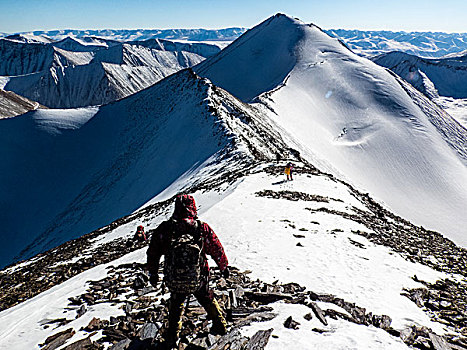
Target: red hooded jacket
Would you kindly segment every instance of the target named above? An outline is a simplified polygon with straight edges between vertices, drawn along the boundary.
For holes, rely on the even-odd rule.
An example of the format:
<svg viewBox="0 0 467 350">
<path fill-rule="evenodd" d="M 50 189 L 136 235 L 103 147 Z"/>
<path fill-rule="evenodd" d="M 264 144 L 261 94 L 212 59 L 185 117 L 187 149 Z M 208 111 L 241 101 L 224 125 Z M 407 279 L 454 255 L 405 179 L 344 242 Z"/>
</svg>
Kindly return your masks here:
<svg viewBox="0 0 467 350">
<path fill-rule="evenodd" d="M 156 228 L 152 235 L 151 241 L 147 253 L 147 265 L 150 273 L 154 275 L 158 273 L 160 259 L 162 255 L 166 254 L 170 246 L 171 236 L 173 231 L 181 232 L 193 230 L 193 226 L 197 225 L 197 210 L 194 198 L 189 195 L 178 195 L 175 201 L 175 209 L 171 220 L 164 221 Z M 205 263 L 203 271 L 208 276 L 209 267 L 206 254 L 210 255 L 218 265 L 222 272 L 228 267 L 228 261 L 223 248 L 217 236 L 207 223 L 201 222 L 201 227 L 200 232 L 201 236 L 204 240 L 203 251 L 202 251 Z"/>
</svg>

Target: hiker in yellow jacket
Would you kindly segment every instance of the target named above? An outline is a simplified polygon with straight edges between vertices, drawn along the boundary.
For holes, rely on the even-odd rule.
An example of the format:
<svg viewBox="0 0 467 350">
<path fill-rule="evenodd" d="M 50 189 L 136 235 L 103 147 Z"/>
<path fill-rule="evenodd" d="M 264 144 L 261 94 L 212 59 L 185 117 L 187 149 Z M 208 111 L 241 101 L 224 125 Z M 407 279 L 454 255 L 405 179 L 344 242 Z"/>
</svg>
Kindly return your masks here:
<svg viewBox="0 0 467 350">
<path fill-rule="evenodd" d="M 286 173 L 287 179 L 288 180 L 292 181 L 293 180 L 292 175 L 292 171 L 293 167 L 292 163 L 288 162 L 286 166 L 284 171 L 285 175 Z"/>
</svg>

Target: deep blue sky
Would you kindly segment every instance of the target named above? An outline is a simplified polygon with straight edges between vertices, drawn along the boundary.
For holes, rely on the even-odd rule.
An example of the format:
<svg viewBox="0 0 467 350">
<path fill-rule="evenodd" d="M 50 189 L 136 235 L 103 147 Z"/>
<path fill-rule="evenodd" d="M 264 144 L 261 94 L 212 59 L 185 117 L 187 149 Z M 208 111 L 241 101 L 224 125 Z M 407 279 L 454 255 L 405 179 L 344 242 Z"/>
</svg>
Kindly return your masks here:
<svg viewBox="0 0 467 350">
<path fill-rule="evenodd" d="M 271 0 L 200 0 L 196 1 L 182 0 L 63 0 L 0 0 L 0 32 L 14 33 L 22 31 L 64 29 L 100 29 L 109 28 L 114 29 L 161 28 L 221 28 L 237 26 L 251 27 L 277 12 L 282 12 L 308 22 L 312 22 L 326 29 L 337 28 L 371 30 L 384 30 L 467 32 L 467 0 L 445 0 L 441 1 L 427 0 L 292 0 L 285 1 Z"/>
</svg>

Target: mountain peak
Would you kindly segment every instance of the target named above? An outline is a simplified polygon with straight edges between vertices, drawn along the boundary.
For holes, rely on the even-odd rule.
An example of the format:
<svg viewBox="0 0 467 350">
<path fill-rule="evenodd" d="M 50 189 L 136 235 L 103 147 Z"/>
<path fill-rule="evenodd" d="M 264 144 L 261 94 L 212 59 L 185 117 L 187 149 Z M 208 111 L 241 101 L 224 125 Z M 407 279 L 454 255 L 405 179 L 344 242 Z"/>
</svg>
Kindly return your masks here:
<svg viewBox="0 0 467 350">
<path fill-rule="evenodd" d="M 345 48 L 337 40 L 328 36 L 318 26 L 306 24 L 299 20 L 283 14 L 278 13 L 248 31 L 221 52 L 198 65 L 194 69 L 201 75 L 206 75 L 217 85 L 224 88 L 238 98 L 245 102 L 251 101 L 256 97 L 281 85 L 298 62 L 306 55 L 305 61 L 310 61 L 322 50 L 332 50 L 337 51 Z M 345 51 L 350 52 L 347 48 Z"/>
<path fill-rule="evenodd" d="M 304 35 L 304 24 L 284 14 L 276 14 L 248 31 L 221 52 L 198 65 L 194 69 L 198 74 L 208 76 L 214 84 L 224 88 L 238 98 L 245 102 L 250 100 L 262 93 L 270 90 L 279 85 L 293 68 L 297 61 L 295 47 Z M 236 69 L 231 69 L 234 65 Z"/>
</svg>

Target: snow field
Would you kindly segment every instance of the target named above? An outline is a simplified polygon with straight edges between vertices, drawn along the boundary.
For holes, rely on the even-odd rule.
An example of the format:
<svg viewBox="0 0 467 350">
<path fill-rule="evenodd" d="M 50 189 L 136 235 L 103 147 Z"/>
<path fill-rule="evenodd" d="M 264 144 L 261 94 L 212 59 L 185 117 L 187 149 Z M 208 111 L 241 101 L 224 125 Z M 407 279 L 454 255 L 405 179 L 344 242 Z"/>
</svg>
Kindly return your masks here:
<svg viewBox="0 0 467 350">
<path fill-rule="evenodd" d="M 398 330 L 411 323 L 428 325 L 436 331 L 442 331 L 439 325 L 430 321 L 424 312 L 408 299 L 400 294 L 403 288 L 413 288 L 422 286 L 411 279 L 415 274 L 422 280 L 434 281 L 444 275 L 419 264 L 408 262 L 385 247 L 375 245 L 364 238 L 351 233 L 351 230 L 367 230 L 366 227 L 338 216 L 324 213 L 313 214 L 304 208 L 314 208 L 325 207 L 340 210 L 359 203 L 348 192 L 347 188 L 322 176 L 309 177 L 295 173 L 294 180 L 284 185 L 291 190 L 312 194 L 323 195 L 335 193 L 337 198 L 343 199 L 344 203 L 332 201 L 324 203 L 285 200 L 256 197 L 254 193 L 263 189 L 282 190 L 275 184 L 279 178 L 261 175 L 251 175 L 242 182 L 234 192 L 201 216 L 203 220 L 210 224 L 223 242 L 231 264 L 239 268 L 253 271 L 251 276 L 271 283 L 278 279 L 281 283 L 296 282 L 317 293 L 331 293 L 377 314 L 388 314 L 393 320 L 393 326 Z M 350 243 L 349 238 L 364 244 L 366 249 L 361 249 Z M 306 238 L 295 238 L 293 234 L 301 234 Z M 344 231 L 332 233 L 336 229 Z M 300 231 L 301 227 L 309 231 Z M 296 246 L 300 242 L 304 247 Z M 316 225 L 312 221 L 321 223 Z"/>
<path fill-rule="evenodd" d="M 324 326 L 313 314 L 313 319 L 307 321 L 303 316 L 309 313 L 313 313 L 309 308 L 303 305 L 287 304 L 280 302 L 273 304 L 274 311 L 280 315 L 270 321 L 255 323 L 245 329 L 243 333 L 248 336 L 252 336 L 256 331 L 274 328 L 272 335 L 266 348 L 268 350 L 281 350 L 288 349 L 305 350 L 309 349 L 330 350 L 379 350 L 386 349 L 397 350 L 401 349 L 405 350 L 410 349 L 399 339 L 391 336 L 385 331 L 372 326 L 368 327 L 347 322 L 340 319 L 338 320 L 328 319 L 328 326 Z M 300 323 L 299 329 L 295 330 L 285 328 L 283 324 L 288 316 L 292 316 L 294 320 Z M 336 305 L 319 303 L 320 308 L 331 308 Z M 312 329 L 326 330 L 321 334 Z"/>
</svg>

